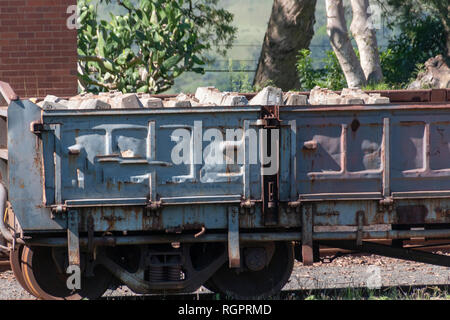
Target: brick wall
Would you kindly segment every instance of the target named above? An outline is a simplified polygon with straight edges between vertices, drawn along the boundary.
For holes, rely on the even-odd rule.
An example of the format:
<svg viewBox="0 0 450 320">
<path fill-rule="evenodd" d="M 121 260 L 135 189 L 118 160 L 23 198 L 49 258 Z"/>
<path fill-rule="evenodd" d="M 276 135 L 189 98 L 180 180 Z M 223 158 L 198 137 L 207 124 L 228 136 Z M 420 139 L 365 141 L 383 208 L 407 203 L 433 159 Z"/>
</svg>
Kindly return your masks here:
<svg viewBox="0 0 450 320">
<path fill-rule="evenodd" d="M 0 0 L 0 80 L 8 82 L 17 94 L 21 97 L 42 97 L 48 94 L 53 94 L 59 96 L 71 96 L 77 94 L 76 64 L 77 58 L 77 47 L 76 30 L 67 28 L 67 20 L 71 14 L 66 12 L 69 6 L 76 4 L 76 0 Z"/>
</svg>

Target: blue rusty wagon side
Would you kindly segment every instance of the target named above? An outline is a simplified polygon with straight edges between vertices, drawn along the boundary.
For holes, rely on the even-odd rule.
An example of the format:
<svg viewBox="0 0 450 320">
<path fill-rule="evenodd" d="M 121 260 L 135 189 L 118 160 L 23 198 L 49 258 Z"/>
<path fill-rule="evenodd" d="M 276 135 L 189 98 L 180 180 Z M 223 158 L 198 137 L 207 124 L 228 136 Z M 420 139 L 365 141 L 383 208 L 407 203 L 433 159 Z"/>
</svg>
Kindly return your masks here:
<svg viewBox="0 0 450 320">
<path fill-rule="evenodd" d="M 226 210 L 208 205 L 227 204 L 239 204 L 247 199 L 259 200 L 261 192 L 259 166 L 248 162 L 249 151 L 252 147 L 245 138 L 229 147 L 245 151 L 246 158 L 243 164 L 226 164 L 210 165 L 193 158 L 203 153 L 210 141 L 203 141 L 203 131 L 214 128 L 245 130 L 255 125 L 259 115 L 259 108 L 229 108 L 217 109 L 203 108 L 147 110 L 97 111 L 64 110 L 43 112 L 40 108 L 28 101 L 13 102 L 9 109 L 9 118 L 23 120 L 33 124 L 40 135 L 39 145 L 36 145 L 36 134 L 30 131 L 11 129 L 8 136 L 11 147 L 10 156 L 19 160 L 11 164 L 10 200 L 24 232 L 41 230 L 42 232 L 66 229 L 66 223 L 57 213 L 72 208 L 87 210 L 86 215 L 93 216 L 96 231 L 129 231 L 183 229 L 190 228 L 198 231 L 202 226 L 208 229 L 218 229 L 227 227 Z M 198 145 L 198 151 L 187 155 L 188 163 L 174 164 L 171 158 L 180 137 L 176 135 L 178 129 L 184 129 L 189 146 Z M 157 217 L 151 214 L 142 214 L 144 206 L 149 211 L 167 210 L 171 212 Z M 28 214 L 38 206 L 42 211 L 35 222 Z M 87 230 L 87 226 L 81 223 L 81 231 Z M 24 185 L 36 187 L 23 189 Z M 36 156 L 42 157 L 38 162 Z M 29 167 L 35 168 L 31 173 Z M 223 148 L 228 148 L 225 142 Z"/>
<path fill-rule="evenodd" d="M 338 241 L 342 241 L 347 247 L 356 248 L 344 241 L 354 240 L 361 245 L 364 239 L 407 239 L 411 237 L 436 238 L 448 238 L 449 234 L 450 213 L 450 163 L 448 155 L 450 148 L 450 110 L 447 102 L 430 104 L 394 104 L 383 106 L 348 106 L 280 107 L 280 118 L 283 122 L 281 135 L 284 141 L 280 156 L 281 169 L 280 200 L 299 207 L 302 212 L 302 244 L 309 243 L 303 250 L 304 258 L 312 263 L 312 240 L 322 240 L 340 247 Z M 283 174 L 286 170 L 291 173 L 283 179 Z M 410 230 L 415 227 L 423 230 Z M 384 248 L 386 255 L 389 250 Z"/>
<path fill-rule="evenodd" d="M 447 156 L 450 152 L 450 115 L 448 91 L 427 91 L 429 96 L 445 93 L 440 102 L 398 103 L 387 105 L 202 107 L 104 110 L 44 110 L 31 101 L 10 96 L 7 117 L 8 167 L 0 173 L 9 175 L 7 223 L 0 223 L 0 230 L 16 249 L 11 256 L 16 274 L 31 293 L 43 299 L 73 299 L 98 297 L 108 288 L 113 276 L 137 293 L 172 292 L 190 292 L 203 285 L 214 291 L 245 298 L 266 297 L 281 290 L 291 273 L 295 257 L 307 265 L 317 259 L 317 246 L 322 244 L 449 266 L 449 258 L 419 251 L 405 251 L 401 241 L 415 237 L 449 240 L 450 236 L 450 163 Z M 372 239 L 392 239 L 393 246 L 373 244 Z M 81 277 L 80 287 L 71 286 L 72 275 Z M 2 210 L 6 199 L 5 188 L 0 187 Z"/>
</svg>

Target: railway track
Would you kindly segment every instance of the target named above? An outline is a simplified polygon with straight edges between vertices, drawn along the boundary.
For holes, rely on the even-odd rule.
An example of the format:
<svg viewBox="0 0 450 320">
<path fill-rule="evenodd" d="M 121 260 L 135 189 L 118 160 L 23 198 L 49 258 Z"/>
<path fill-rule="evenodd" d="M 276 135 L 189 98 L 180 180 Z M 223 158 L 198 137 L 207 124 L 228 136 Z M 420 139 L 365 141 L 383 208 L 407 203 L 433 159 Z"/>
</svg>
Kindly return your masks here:
<svg viewBox="0 0 450 320">
<path fill-rule="evenodd" d="M 436 240 L 431 240 L 427 241 L 409 241 L 405 247 L 406 248 L 413 248 L 422 246 L 421 250 L 425 251 L 430 252 L 440 251 L 446 253 L 450 253 L 450 245 L 440 245 L 440 242 Z M 320 249 L 320 257 L 325 258 L 339 255 L 343 254 L 348 255 L 366 255 L 366 254 L 338 248 L 331 248 L 322 246 Z M 0 272 L 11 270 L 10 262 L 8 257 L 0 257 Z M 382 240 L 378 241 L 378 243 L 382 244 L 386 244 L 390 241 Z"/>
<path fill-rule="evenodd" d="M 294 269 L 289 281 L 281 293 L 270 299 L 303 299 L 310 296 L 325 296 L 331 299 L 344 299 L 348 293 L 346 288 L 356 288 L 351 291 L 363 300 L 367 295 L 367 278 L 377 267 L 381 287 L 370 291 L 373 295 L 382 296 L 387 296 L 392 292 L 404 294 L 414 291 L 422 290 L 422 295 L 429 291 L 442 291 L 447 290 L 450 283 L 450 272 L 449 268 L 358 253 L 350 253 L 339 256 L 335 259 L 325 259 L 320 263 L 316 263 L 312 266 L 304 266 L 299 262 L 295 262 Z M 211 293 L 204 287 L 192 294 L 139 295 L 132 293 L 127 287 L 123 286 L 112 290 L 108 290 L 101 299 L 120 300 L 178 300 L 182 301 L 195 300 L 223 300 L 227 297 Z M 35 299 L 21 288 L 10 270 L 0 273 L 0 300 Z M 330 257 L 331 250 L 326 251 L 323 247 L 322 251 L 323 257 Z"/>
<path fill-rule="evenodd" d="M 447 293 L 450 287 L 448 284 L 435 284 L 430 286 L 426 285 L 398 286 L 384 286 L 377 289 L 359 288 L 355 288 L 355 292 L 359 298 L 365 298 L 381 296 L 387 297 L 394 292 L 405 297 L 415 295 L 419 298 L 418 294 L 423 295 L 436 295 L 436 292 L 440 292 Z M 321 298 L 342 299 L 349 298 L 349 288 L 343 286 L 342 288 L 320 289 L 308 289 L 284 290 L 272 298 L 276 300 L 302 300 L 313 296 Z M 203 293 L 197 294 L 192 294 L 153 295 L 123 296 L 113 296 L 100 298 L 100 300 L 127 300 L 131 301 L 148 300 L 199 301 L 209 301 L 226 300 L 227 297 L 214 293 Z"/>
</svg>

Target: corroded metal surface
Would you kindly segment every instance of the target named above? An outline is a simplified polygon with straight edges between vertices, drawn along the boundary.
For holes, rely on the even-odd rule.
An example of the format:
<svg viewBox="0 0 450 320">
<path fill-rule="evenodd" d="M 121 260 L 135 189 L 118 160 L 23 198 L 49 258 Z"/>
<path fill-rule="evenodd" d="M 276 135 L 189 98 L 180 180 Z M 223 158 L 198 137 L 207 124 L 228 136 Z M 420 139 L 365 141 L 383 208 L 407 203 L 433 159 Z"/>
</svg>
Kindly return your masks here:
<svg viewBox="0 0 450 320">
<path fill-rule="evenodd" d="M 10 200 L 25 234 L 41 231 L 62 231 L 67 229 L 67 209 L 79 212 L 79 232 L 96 232 L 161 231 L 170 234 L 193 232 L 201 240 L 211 230 L 228 230 L 228 206 L 239 206 L 239 228 L 263 231 L 273 228 L 294 228 L 301 240 L 302 208 L 308 203 L 314 204 L 313 227 L 360 226 L 359 235 L 372 236 L 360 228 L 378 224 L 416 225 L 450 223 L 450 168 L 448 161 L 450 130 L 448 90 L 424 90 L 412 92 L 383 92 L 395 103 L 388 105 L 354 105 L 270 108 L 256 106 L 231 108 L 225 107 L 165 108 L 134 110 L 43 110 L 28 100 L 12 101 L 7 115 L 15 121 L 8 129 Z M 190 156 L 195 159 L 212 141 L 203 141 L 204 130 L 214 128 L 224 134 L 230 129 L 246 132 L 251 129 L 261 130 L 264 126 L 279 130 L 277 153 L 279 170 L 271 185 L 262 183 L 261 165 L 250 163 L 249 158 L 261 142 L 253 143 L 246 137 L 231 141 L 224 141 L 221 147 L 224 153 L 231 149 L 245 152 L 244 164 L 210 164 L 201 158 L 193 163 L 174 164 L 171 155 L 177 140 L 173 133 L 177 129 L 188 130 L 193 147 Z M 276 211 L 268 224 L 263 208 L 270 206 Z M 271 116 L 278 121 L 269 124 Z"/>
</svg>

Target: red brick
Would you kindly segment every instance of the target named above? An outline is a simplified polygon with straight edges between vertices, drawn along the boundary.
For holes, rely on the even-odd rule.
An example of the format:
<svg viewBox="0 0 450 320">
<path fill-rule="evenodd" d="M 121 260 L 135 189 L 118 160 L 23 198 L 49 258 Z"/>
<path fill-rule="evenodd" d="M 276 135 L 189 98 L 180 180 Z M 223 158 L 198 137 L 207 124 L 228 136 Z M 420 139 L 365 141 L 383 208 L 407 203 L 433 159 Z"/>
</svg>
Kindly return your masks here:
<svg viewBox="0 0 450 320">
<path fill-rule="evenodd" d="M 0 0 L 0 80 L 9 82 L 18 95 L 25 97 L 38 97 L 50 94 L 65 96 L 75 95 L 77 91 L 76 63 L 77 59 L 77 35 L 76 30 L 69 30 L 66 25 L 67 19 L 71 16 L 66 11 L 68 6 L 76 4 L 76 0 Z"/>
</svg>

